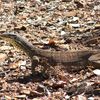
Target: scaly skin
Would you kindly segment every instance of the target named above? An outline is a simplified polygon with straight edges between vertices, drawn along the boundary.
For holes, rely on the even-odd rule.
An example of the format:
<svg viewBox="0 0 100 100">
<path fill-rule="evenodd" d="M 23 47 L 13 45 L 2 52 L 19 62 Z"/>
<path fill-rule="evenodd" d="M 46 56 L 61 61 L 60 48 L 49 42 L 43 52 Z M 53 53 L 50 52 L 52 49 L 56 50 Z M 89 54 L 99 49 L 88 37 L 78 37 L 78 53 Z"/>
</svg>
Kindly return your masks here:
<svg viewBox="0 0 100 100">
<path fill-rule="evenodd" d="M 73 50 L 69 51 L 71 50 L 65 51 L 51 51 L 45 50 L 38 48 L 37 48 L 33 45 L 27 41 L 25 41 L 27 40 L 21 37 L 21 36 L 9 33 L 3 33 L 5 34 L 0 34 L 0 38 L 4 39 L 9 42 L 14 46 L 20 49 L 26 53 L 31 59 L 33 61 L 33 57 L 34 59 L 33 55 L 34 56 L 44 57 L 56 62 L 65 63 L 71 63 L 80 61 L 84 59 L 85 58 L 87 58 L 93 54 L 100 53 L 100 50 Z M 31 62 L 33 63 L 34 63 L 34 62 Z"/>
</svg>

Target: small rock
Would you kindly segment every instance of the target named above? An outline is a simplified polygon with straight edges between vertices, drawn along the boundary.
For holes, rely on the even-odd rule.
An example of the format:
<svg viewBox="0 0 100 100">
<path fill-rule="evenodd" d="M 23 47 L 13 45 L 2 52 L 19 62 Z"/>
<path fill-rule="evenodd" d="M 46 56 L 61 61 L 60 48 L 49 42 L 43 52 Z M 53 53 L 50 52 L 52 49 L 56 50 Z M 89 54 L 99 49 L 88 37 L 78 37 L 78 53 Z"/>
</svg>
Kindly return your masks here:
<svg viewBox="0 0 100 100">
<path fill-rule="evenodd" d="M 89 97 L 88 100 L 94 100 L 94 97 Z"/>
<path fill-rule="evenodd" d="M 60 35 L 62 36 L 66 34 L 66 32 L 65 31 L 61 31 Z"/>
<path fill-rule="evenodd" d="M 100 69 L 96 69 L 92 72 L 95 74 L 99 76 L 100 76 Z"/>
</svg>

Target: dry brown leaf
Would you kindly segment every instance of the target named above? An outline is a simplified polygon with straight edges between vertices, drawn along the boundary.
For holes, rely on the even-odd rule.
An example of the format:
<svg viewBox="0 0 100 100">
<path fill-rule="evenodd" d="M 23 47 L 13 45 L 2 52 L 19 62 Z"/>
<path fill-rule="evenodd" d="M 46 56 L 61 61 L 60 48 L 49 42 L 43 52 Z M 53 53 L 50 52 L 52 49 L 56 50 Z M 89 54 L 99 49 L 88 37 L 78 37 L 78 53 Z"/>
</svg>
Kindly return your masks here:
<svg viewBox="0 0 100 100">
<path fill-rule="evenodd" d="M 77 12 L 78 11 L 68 11 L 70 12 L 66 12 L 65 16 L 68 17 L 76 16 Z"/>
<path fill-rule="evenodd" d="M 2 53 L 0 53 L 0 62 L 4 62 L 7 58 L 7 55 Z"/>
<path fill-rule="evenodd" d="M 6 83 L 5 81 L 2 85 L 2 87 L 5 91 L 7 89 L 8 85 L 7 81 Z"/>
<path fill-rule="evenodd" d="M 25 66 L 26 65 L 26 61 L 19 60 L 21 61 L 14 62 L 9 64 L 9 67 L 12 69 L 16 69 L 17 67 L 21 67 L 21 69 L 25 68 L 24 69 L 26 68 L 20 66 Z"/>
<path fill-rule="evenodd" d="M 18 62 L 14 62 L 9 64 L 10 69 L 16 69 L 18 67 L 19 63 Z"/>
</svg>

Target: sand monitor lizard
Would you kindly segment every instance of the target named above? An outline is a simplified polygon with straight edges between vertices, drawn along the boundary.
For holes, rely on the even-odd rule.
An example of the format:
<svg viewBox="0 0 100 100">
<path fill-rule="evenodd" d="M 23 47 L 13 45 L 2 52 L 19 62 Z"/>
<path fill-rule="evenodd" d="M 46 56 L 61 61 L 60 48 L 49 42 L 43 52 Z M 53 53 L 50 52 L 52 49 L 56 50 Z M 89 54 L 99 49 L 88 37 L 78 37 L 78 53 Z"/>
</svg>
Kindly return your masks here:
<svg viewBox="0 0 100 100">
<path fill-rule="evenodd" d="M 33 58 L 34 58 L 33 56 L 45 57 L 46 58 L 56 62 L 65 63 L 72 63 L 81 61 L 85 58 L 89 58 L 91 55 L 95 54 L 100 53 L 100 50 L 89 50 L 91 49 L 87 50 L 76 50 L 60 51 L 53 51 L 45 50 L 38 48 L 37 48 L 26 40 L 26 39 L 21 37 L 21 36 L 17 34 L 16 36 L 16 34 L 8 33 L 2 33 L 4 34 L 0 34 L 0 38 L 1 38 L 9 42 L 14 46 L 20 49 L 26 53 L 30 58 L 32 62 L 32 70 L 34 69 L 33 66 L 34 66 L 34 62 Z"/>
</svg>

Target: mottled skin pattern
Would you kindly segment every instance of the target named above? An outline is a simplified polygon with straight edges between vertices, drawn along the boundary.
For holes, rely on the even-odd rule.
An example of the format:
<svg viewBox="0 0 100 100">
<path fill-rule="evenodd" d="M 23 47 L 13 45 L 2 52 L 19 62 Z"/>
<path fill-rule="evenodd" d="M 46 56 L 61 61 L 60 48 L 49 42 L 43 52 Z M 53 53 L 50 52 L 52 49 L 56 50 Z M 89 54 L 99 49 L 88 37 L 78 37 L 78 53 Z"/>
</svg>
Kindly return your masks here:
<svg viewBox="0 0 100 100">
<path fill-rule="evenodd" d="M 32 61 L 34 61 L 33 59 L 34 57 L 32 56 L 36 56 L 48 58 L 50 60 L 61 63 L 71 63 L 75 62 L 82 61 L 82 60 L 87 58 L 94 54 L 99 53 L 100 53 L 100 50 L 76 50 L 60 51 L 53 51 L 45 50 L 38 48 L 37 48 L 26 40 L 26 39 L 21 37 L 21 36 L 9 33 L 3 33 L 5 34 L 0 34 L 0 38 L 4 39 L 8 41 L 14 46 L 20 49 L 26 53 L 31 59 Z M 35 62 L 33 62 L 31 62 L 33 63 Z"/>
</svg>

